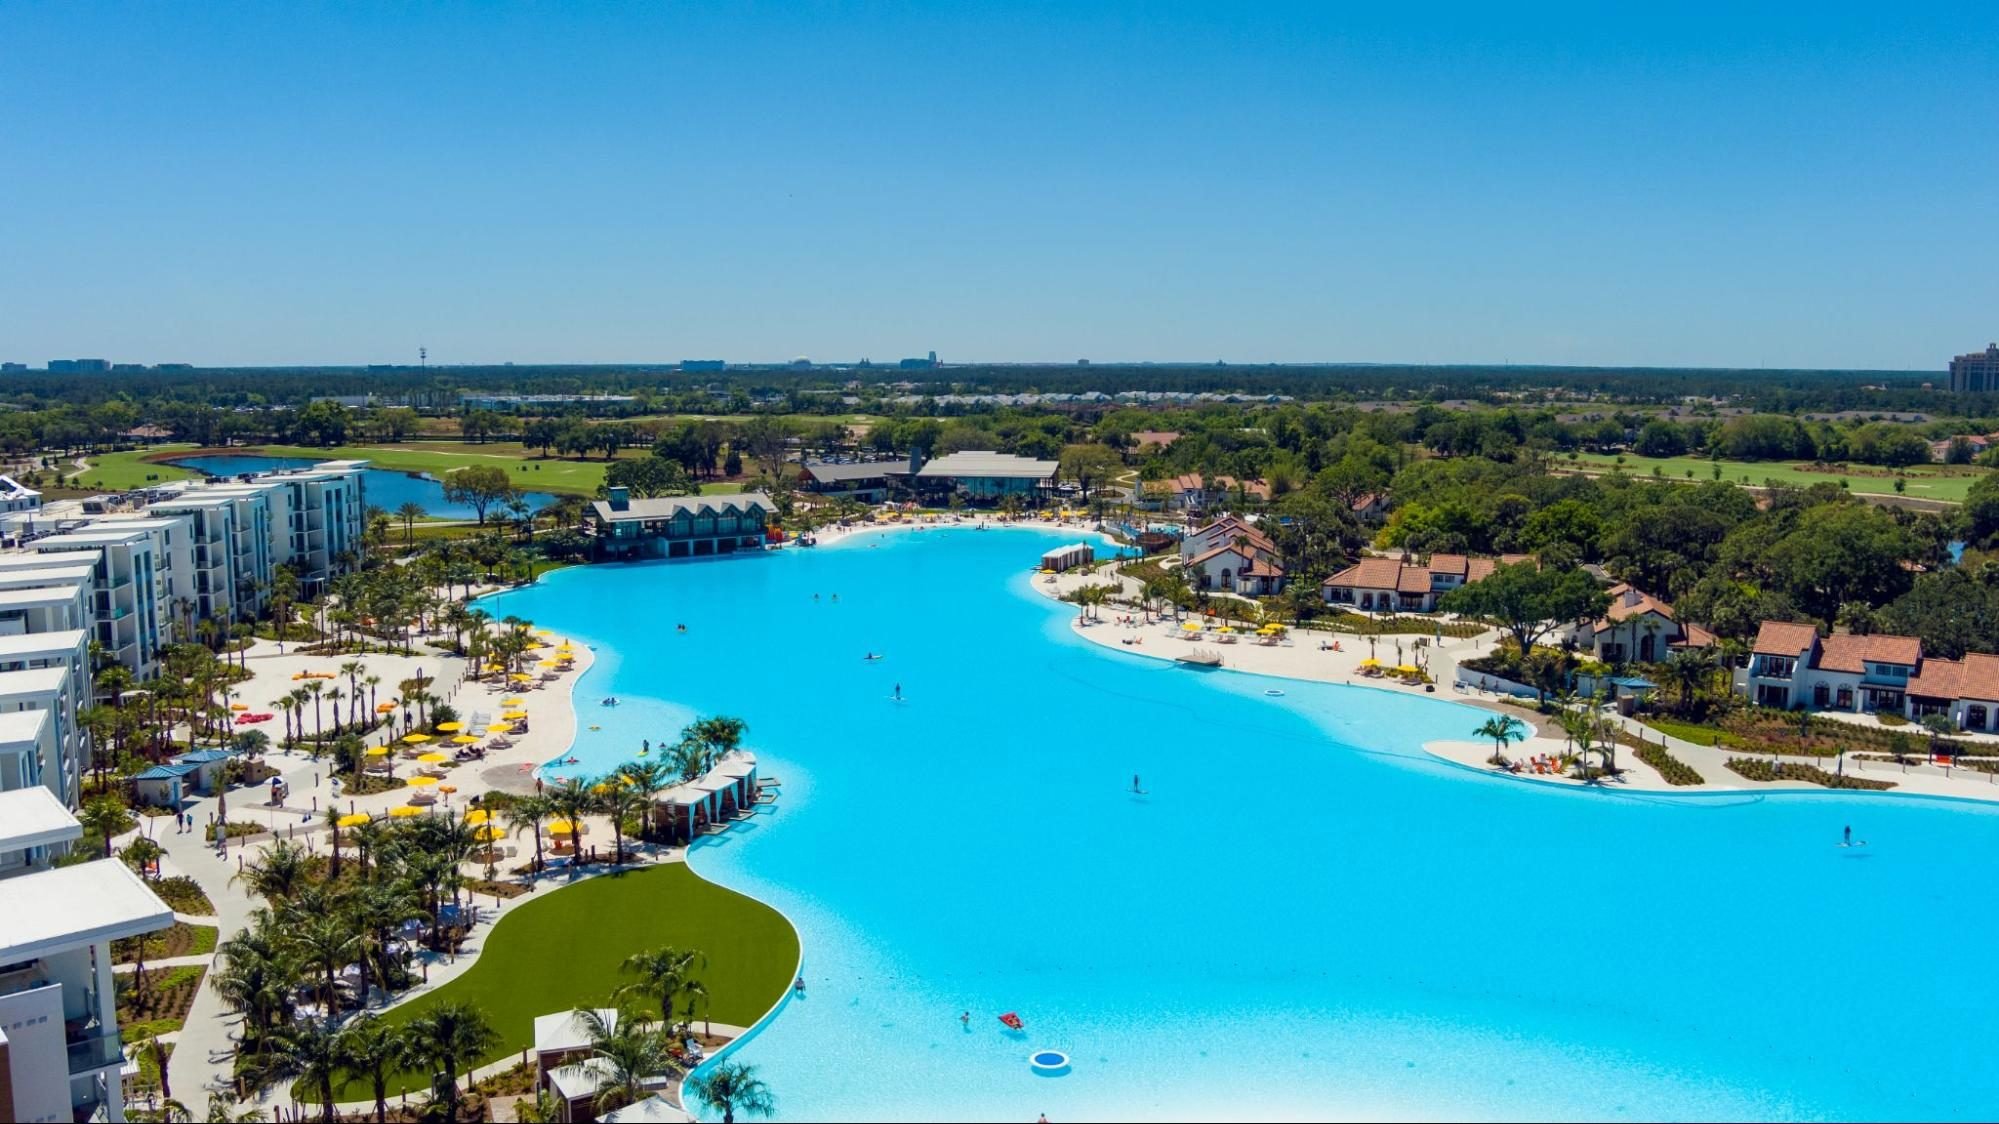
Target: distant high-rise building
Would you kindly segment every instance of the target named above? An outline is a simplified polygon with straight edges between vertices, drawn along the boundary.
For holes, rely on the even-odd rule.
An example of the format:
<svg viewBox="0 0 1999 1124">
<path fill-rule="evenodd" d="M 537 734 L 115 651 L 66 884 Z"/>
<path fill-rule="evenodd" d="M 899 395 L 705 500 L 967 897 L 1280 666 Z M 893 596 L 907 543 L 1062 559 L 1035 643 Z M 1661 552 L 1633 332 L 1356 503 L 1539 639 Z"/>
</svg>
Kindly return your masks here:
<svg viewBox="0 0 1999 1124">
<path fill-rule="evenodd" d="M 683 359 L 678 366 L 682 372 L 720 372 L 726 369 L 726 361 L 719 359 Z"/>
<path fill-rule="evenodd" d="M 1972 392 L 1999 391 L 1999 344 L 1989 344 L 1985 351 L 1969 353 L 1955 357 L 1950 364 L 1950 389 L 1954 392 Z"/>
<path fill-rule="evenodd" d="M 51 373 L 107 373 L 111 367 L 110 361 L 103 359 L 70 359 L 68 360 L 49 360 L 47 369 Z"/>
<path fill-rule="evenodd" d="M 26 364 L 17 362 L 5 362 L 0 364 L 0 372 L 11 373 L 24 372 L 29 369 Z"/>
</svg>

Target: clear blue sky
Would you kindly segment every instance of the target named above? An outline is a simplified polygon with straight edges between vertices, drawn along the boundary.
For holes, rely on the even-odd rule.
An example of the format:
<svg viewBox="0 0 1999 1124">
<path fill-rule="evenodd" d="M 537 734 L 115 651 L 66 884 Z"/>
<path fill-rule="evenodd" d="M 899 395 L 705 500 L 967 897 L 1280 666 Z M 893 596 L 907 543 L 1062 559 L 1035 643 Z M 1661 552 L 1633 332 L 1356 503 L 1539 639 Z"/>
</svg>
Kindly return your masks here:
<svg viewBox="0 0 1999 1124">
<path fill-rule="evenodd" d="M 946 360 L 1191 359 L 1931 367 L 1999 336 L 1999 4 L 1601 5 L 1495 12 L 1506 5 L 1176 4 L 110 4 L 0 0 L 0 357 L 258 364 L 413 361 L 421 344 L 436 362 L 892 359 L 936 348 Z"/>
</svg>

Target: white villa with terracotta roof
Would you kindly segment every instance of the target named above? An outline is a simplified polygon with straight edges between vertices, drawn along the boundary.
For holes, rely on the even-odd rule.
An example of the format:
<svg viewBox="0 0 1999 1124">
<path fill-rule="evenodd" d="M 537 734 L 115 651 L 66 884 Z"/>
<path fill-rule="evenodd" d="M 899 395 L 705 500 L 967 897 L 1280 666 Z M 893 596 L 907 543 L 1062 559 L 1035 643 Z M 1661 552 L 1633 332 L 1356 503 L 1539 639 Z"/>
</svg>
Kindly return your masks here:
<svg viewBox="0 0 1999 1124">
<path fill-rule="evenodd" d="M 1609 664 L 1658 662 L 1674 649 L 1710 647 L 1717 643 L 1714 635 L 1696 624 L 1676 621 L 1673 606 L 1625 583 L 1617 583 L 1606 590 L 1612 599 L 1603 616 L 1580 631 L 1577 640 L 1579 645 L 1590 648 L 1596 659 Z"/>
<path fill-rule="evenodd" d="M 1200 590 L 1222 590 L 1250 596 L 1270 596 L 1281 592 L 1287 580 L 1276 545 L 1252 524 L 1232 516 L 1226 516 L 1184 536 L 1180 548 L 1183 568 L 1191 585 Z"/>
<path fill-rule="evenodd" d="M 1888 712 L 1916 720 L 1930 714 L 1946 714 L 1958 728 L 1975 732 L 1999 732 L 1999 656 L 1975 653 L 1958 660 L 1924 657 L 1920 640 L 1912 636 L 1836 634 L 1822 638 L 1811 624 L 1769 621 L 1762 624 L 1753 647 L 1744 689 L 1751 699 L 1762 706 L 1871 713 Z"/>
<path fill-rule="evenodd" d="M 1510 565 L 1532 560 L 1529 555 L 1509 554 L 1496 559 L 1453 554 L 1433 554 L 1427 563 L 1418 564 L 1391 558 L 1366 557 L 1322 582 L 1322 596 L 1328 604 L 1371 612 L 1435 612 L 1437 600 L 1450 591 L 1488 576 L 1500 565 Z"/>
</svg>

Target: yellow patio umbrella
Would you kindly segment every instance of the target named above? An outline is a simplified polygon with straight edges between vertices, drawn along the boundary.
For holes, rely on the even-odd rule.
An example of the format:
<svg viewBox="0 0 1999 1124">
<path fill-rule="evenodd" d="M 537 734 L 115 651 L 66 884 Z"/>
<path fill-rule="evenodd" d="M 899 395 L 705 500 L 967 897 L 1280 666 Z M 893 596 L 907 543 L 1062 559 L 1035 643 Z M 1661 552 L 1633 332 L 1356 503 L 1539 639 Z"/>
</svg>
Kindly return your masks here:
<svg viewBox="0 0 1999 1124">
<path fill-rule="evenodd" d="M 555 660 L 544 660 L 538 662 L 537 666 L 545 668 L 555 668 L 560 666 L 559 662 Z"/>
<path fill-rule="evenodd" d="M 451 740 L 456 744 L 465 745 L 477 744 L 481 740 L 477 735 L 463 734 L 454 736 Z"/>
<path fill-rule="evenodd" d="M 336 821 L 338 826 L 345 828 L 349 828 L 362 825 L 372 821 L 368 814 L 354 813 L 342 816 Z"/>
<path fill-rule="evenodd" d="M 381 703 L 376 705 L 375 709 L 378 714 L 386 714 L 393 713 L 397 708 L 395 704 L 391 703 Z"/>
<path fill-rule="evenodd" d="M 407 743 L 414 744 L 420 744 L 431 740 L 431 735 L 420 733 L 412 733 L 404 736 L 401 740 Z"/>
<path fill-rule="evenodd" d="M 397 818 L 405 818 L 425 814 L 426 809 L 417 806 L 403 805 L 390 809 L 389 816 Z"/>
<path fill-rule="evenodd" d="M 1232 634 L 1236 631 L 1232 627 L 1225 625 L 1216 630 L 1220 633 L 1227 634 Z"/>
<path fill-rule="evenodd" d="M 464 822 L 471 825 L 478 825 L 488 823 L 492 815 L 485 809 L 472 809 L 465 814 Z"/>
<path fill-rule="evenodd" d="M 450 759 L 445 754 L 435 751 L 423 753 L 416 758 L 420 762 L 433 764 L 446 762 Z"/>
<path fill-rule="evenodd" d="M 1181 627 L 1183 631 L 1194 632 L 1199 632 L 1202 626 L 1197 622 L 1188 621 L 1182 623 Z"/>
<path fill-rule="evenodd" d="M 504 712 L 502 717 L 510 721 L 527 719 L 528 715 L 525 711 L 517 711 Z"/>
<path fill-rule="evenodd" d="M 504 829 L 496 826 L 485 826 L 474 832 L 475 840 L 481 842 L 493 842 L 506 838 L 506 833 Z"/>
<path fill-rule="evenodd" d="M 549 822 L 544 829 L 548 834 L 559 836 L 566 836 L 572 834 L 574 825 L 568 819 L 557 819 Z M 588 833 L 588 825 L 584 823 L 581 827 L 583 833 Z"/>
<path fill-rule="evenodd" d="M 517 707 L 524 704 L 524 700 L 519 697 L 509 697 L 501 700 L 500 705 L 507 707 Z"/>
<path fill-rule="evenodd" d="M 230 704 L 229 710 L 236 712 L 248 711 L 248 705 L 239 702 Z"/>
<path fill-rule="evenodd" d="M 387 747 L 383 746 L 372 746 L 365 751 L 365 755 L 369 757 L 383 757 L 387 755 L 389 751 Z"/>
<path fill-rule="evenodd" d="M 558 651 L 573 651 L 573 645 L 568 641 L 566 640 L 556 647 Z"/>
<path fill-rule="evenodd" d="M 494 723 L 489 725 L 485 729 L 488 734 L 500 734 L 508 732 L 511 727 L 505 723 Z"/>
<path fill-rule="evenodd" d="M 438 723 L 435 728 L 440 731 L 447 732 L 453 732 L 463 729 L 463 723 L 456 721 L 449 721 L 442 723 Z"/>
<path fill-rule="evenodd" d="M 438 778 L 424 775 L 418 775 L 409 778 L 407 783 L 412 786 L 419 787 L 425 787 L 437 784 L 439 780 Z"/>
<path fill-rule="evenodd" d="M 1394 669 L 1397 674 L 1408 675 L 1418 674 L 1421 670 L 1413 665 L 1403 664 L 1398 666 Z"/>
<path fill-rule="evenodd" d="M 438 786 L 440 792 L 448 794 L 456 793 L 458 790 L 455 785 L 447 784 L 443 784 Z"/>
<path fill-rule="evenodd" d="M 543 628 L 537 628 L 533 630 L 535 635 L 542 636 L 554 636 L 553 629 Z"/>
<path fill-rule="evenodd" d="M 532 677 L 525 673 L 516 672 L 512 673 L 508 676 L 509 680 L 518 682 L 531 681 Z"/>
<path fill-rule="evenodd" d="M 1376 658 L 1370 657 L 1361 661 L 1359 666 L 1364 667 L 1376 667 L 1381 666 L 1380 661 Z"/>
</svg>

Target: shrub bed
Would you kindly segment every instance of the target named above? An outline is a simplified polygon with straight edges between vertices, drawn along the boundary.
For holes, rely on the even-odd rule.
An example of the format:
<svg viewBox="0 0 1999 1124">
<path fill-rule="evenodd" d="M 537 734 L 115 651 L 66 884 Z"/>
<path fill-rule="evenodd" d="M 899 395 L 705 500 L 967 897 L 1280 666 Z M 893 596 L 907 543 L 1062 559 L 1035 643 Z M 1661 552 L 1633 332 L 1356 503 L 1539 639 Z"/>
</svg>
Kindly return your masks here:
<svg viewBox="0 0 1999 1124">
<path fill-rule="evenodd" d="M 1704 784 L 1704 779 L 1694 769 L 1675 757 L 1662 746 L 1644 742 L 1639 742 L 1631 745 L 1632 752 L 1639 760 L 1654 769 L 1671 786 L 1694 786 Z"/>
<path fill-rule="evenodd" d="M 1773 766 L 1769 760 L 1745 758 L 1730 758 L 1726 763 L 1726 767 L 1749 780 L 1760 781 L 1790 780 L 1814 784 L 1829 788 L 1860 790 L 1886 790 L 1896 787 L 1895 783 L 1857 777 L 1851 774 L 1839 775 L 1814 766 L 1788 762 Z"/>
<path fill-rule="evenodd" d="M 148 962 L 171 958 L 212 953 L 216 947 L 218 931 L 215 926 L 193 925 L 178 921 L 165 930 L 138 938 L 125 938 L 113 942 L 114 963 L 131 963 L 138 959 L 139 941 L 145 941 L 145 957 Z"/>
<path fill-rule="evenodd" d="M 146 972 L 142 987 L 136 987 L 136 974 L 122 974 L 117 977 L 117 1012 L 120 1025 L 126 1035 L 135 1040 L 149 1035 L 154 1036 L 179 1030 L 206 974 L 206 967 L 190 965 Z"/>
<path fill-rule="evenodd" d="M 177 876 L 156 881 L 151 884 L 153 890 L 176 912 L 199 916 L 213 916 L 217 910 L 195 879 L 184 876 Z"/>
</svg>

